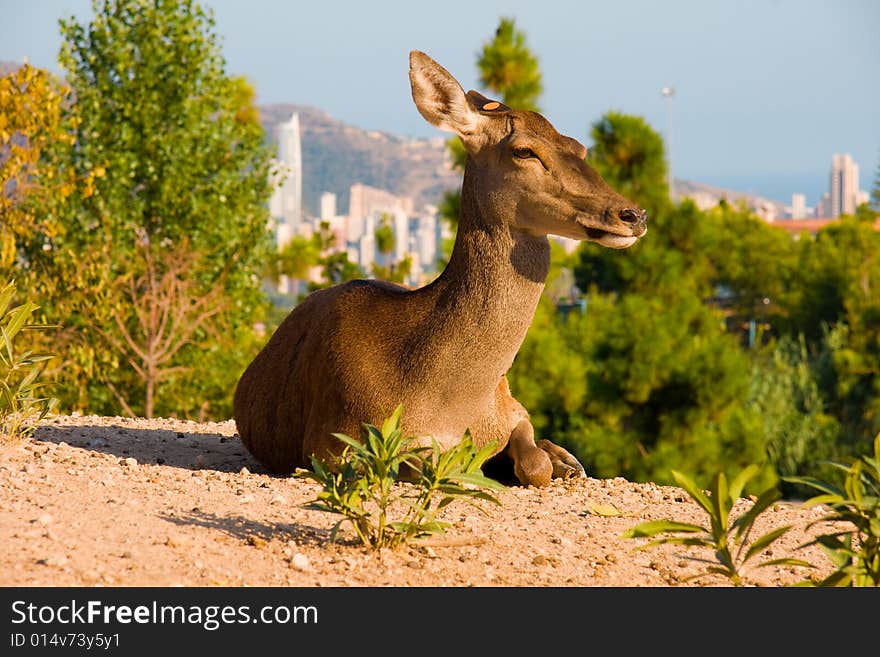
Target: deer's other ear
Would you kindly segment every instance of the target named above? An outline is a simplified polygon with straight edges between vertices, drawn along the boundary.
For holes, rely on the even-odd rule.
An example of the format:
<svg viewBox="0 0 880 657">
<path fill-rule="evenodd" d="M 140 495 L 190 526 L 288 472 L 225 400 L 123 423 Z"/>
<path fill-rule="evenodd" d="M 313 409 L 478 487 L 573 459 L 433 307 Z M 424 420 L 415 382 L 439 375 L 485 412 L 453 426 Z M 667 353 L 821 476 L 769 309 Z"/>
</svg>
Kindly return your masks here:
<svg viewBox="0 0 880 657">
<path fill-rule="evenodd" d="M 418 51 L 410 51 L 410 77 L 413 99 L 421 115 L 430 123 L 439 129 L 454 132 L 465 139 L 476 131 L 480 115 L 469 101 L 461 86 L 451 74 L 425 53 Z"/>
</svg>

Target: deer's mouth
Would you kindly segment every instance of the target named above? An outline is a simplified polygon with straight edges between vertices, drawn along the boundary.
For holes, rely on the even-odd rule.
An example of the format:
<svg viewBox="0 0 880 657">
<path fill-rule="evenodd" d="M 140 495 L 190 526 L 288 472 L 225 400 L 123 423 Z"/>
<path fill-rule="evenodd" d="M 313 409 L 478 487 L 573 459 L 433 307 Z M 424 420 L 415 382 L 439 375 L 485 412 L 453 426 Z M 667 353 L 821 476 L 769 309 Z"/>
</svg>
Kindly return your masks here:
<svg viewBox="0 0 880 657">
<path fill-rule="evenodd" d="M 624 235 L 599 228 L 587 226 L 580 222 L 584 228 L 587 240 L 599 243 L 605 247 L 619 249 L 626 248 L 634 244 L 647 231 L 646 226 L 642 225 L 633 228 L 629 235 Z"/>
</svg>

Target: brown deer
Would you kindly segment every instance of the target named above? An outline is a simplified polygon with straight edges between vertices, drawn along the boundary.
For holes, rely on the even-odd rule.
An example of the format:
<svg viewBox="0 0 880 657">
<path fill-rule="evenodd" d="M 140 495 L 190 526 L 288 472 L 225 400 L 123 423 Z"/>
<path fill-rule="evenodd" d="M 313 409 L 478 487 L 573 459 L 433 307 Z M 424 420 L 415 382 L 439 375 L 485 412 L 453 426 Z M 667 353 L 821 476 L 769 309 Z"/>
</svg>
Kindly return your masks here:
<svg viewBox="0 0 880 657">
<path fill-rule="evenodd" d="M 511 396 L 506 377 L 530 325 L 548 274 L 550 255 L 549 234 L 596 242 L 611 248 L 626 248 L 646 233 L 646 212 L 612 190 L 585 161 L 586 147 L 559 133 L 536 112 L 515 110 L 472 91 L 466 94 L 452 75 L 423 52 L 410 53 L 410 78 L 413 98 L 420 113 L 432 126 L 458 134 L 467 152 L 458 231 L 451 259 L 442 274 L 428 285 L 415 290 L 376 280 L 352 281 L 312 293 L 290 313 L 241 377 L 234 397 L 234 415 L 241 438 L 248 450 L 270 470 L 283 474 L 308 465 L 310 456 L 338 454 L 344 446 L 332 432 L 358 436 L 362 421 L 378 425 L 397 405 L 403 403 L 403 429 L 428 445 L 433 437 L 445 448 L 457 443 L 469 428 L 478 447 L 492 442 L 512 460 L 516 477 L 524 485 L 546 486 L 552 477 L 584 476 L 584 468 L 569 452 L 545 439 L 536 442 L 527 410 Z"/>
</svg>

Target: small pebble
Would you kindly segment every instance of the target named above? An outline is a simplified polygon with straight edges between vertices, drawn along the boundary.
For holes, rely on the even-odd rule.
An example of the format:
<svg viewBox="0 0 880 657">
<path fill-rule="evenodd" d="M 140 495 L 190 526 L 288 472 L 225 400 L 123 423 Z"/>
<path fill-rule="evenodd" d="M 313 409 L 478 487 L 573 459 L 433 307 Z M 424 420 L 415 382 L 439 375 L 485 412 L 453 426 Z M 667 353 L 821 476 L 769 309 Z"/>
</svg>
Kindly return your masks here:
<svg viewBox="0 0 880 657">
<path fill-rule="evenodd" d="M 301 553 L 297 553 L 292 556 L 290 563 L 291 567 L 299 571 L 306 571 L 310 569 L 310 562 L 307 556 Z"/>
</svg>

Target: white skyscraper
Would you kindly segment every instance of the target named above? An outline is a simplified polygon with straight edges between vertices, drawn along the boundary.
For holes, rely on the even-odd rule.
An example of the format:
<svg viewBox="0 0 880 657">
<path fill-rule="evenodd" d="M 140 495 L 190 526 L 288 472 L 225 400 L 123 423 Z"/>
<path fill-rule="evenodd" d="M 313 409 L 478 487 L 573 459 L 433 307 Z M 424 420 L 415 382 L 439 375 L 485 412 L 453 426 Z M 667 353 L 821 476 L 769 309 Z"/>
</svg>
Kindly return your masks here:
<svg viewBox="0 0 880 657">
<path fill-rule="evenodd" d="M 299 234 L 302 221 L 302 164 L 299 117 L 297 113 L 293 113 L 289 120 L 276 125 L 276 134 L 278 153 L 278 162 L 282 168 L 280 173 L 281 185 L 275 188 L 270 203 L 270 208 L 278 224 L 287 224 L 290 235 Z"/>
<path fill-rule="evenodd" d="M 830 203 L 831 217 L 838 217 L 845 214 L 850 215 L 854 214 L 857 206 L 859 190 L 859 168 L 849 154 L 833 154 L 830 178 Z"/>
<path fill-rule="evenodd" d="M 322 192 L 320 199 L 320 218 L 323 220 L 331 220 L 336 216 L 337 198 L 336 194 L 329 192 Z"/>
<path fill-rule="evenodd" d="M 790 211 L 790 219 L 802 219 L 807 216 L 806 203 L 806 198 L 804 194 L 798 193 L 793 193 Z"/>
</svg>

